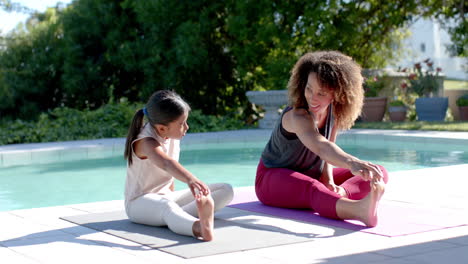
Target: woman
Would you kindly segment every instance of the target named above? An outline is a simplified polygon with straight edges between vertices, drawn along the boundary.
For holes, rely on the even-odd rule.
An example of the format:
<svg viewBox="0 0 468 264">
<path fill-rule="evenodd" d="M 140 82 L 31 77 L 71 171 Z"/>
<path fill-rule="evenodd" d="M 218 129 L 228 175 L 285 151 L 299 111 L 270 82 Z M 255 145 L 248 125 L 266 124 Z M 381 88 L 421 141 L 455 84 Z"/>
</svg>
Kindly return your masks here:
<svg viewBox="0 0 468 264">
<path fill-rule="evenodd" d="M 289 105 L 283 112 L 263 152 L 258 166 L 255 186 L 258 199 L 266 205 L 289 208 L 309 208 L 326 217 L 338 219 L 353 219 L 362 221 L 366 226 L 377 226 L 377 206 L 384 192 L 388 174 L 383 167 L 357 158 L 345 152 L 335 144 L 338 130 L 349 129 L 360 114 L 363 102 L 363 80 L 360 66 L 349 57 L 336 51 L 321 51 L 306 54 L 300 58 L 293 68 L 288 85 L 289 95 Z"/>
</svg>

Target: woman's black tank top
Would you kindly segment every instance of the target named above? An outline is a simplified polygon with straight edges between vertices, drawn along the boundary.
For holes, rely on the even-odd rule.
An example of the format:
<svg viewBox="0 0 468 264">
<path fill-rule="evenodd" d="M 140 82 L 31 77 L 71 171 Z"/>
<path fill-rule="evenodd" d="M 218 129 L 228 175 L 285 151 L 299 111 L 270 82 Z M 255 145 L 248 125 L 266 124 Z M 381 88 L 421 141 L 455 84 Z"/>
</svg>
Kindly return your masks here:
<svg viewBox="0 0 468 264">
<path fill-rule="evenodd" d="M 285 130 L 282 126 L 281 121 L 285 113 L 291 110 L 291 107 L 287 107 L 282 113 L 273 130 L 270 138 L 261 156 L 262 161 L 267 168 L 286 168 L 300 172 L 307 172 L 306 174 L 313 177 L 319 177 L 323 169 L 324 163 L 318 156 L 307 148 L 299 139 L 295 133 L 291 133 Z M 330 105 L 325 125 L 322 129 L 319 129 L 320 134 L 330 140 L 331 133 L 333 126 L 333 121 L 332 106 Z"/>
</svg>

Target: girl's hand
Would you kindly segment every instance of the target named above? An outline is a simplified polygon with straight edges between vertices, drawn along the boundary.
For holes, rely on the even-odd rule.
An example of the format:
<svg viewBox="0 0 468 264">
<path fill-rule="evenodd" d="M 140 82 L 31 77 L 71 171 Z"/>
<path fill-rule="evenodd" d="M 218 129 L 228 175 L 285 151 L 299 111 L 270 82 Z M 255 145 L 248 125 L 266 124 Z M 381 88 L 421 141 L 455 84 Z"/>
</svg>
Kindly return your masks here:
<svg viewBox="0 0 468 264">
<path fill-rule="evenodd" d="M 353 161 L 351 166 L 351 170 L 352 174 L 360 176 L 366 181 L 379 181 L 383 179 L 383 174 L 379 167 L 376 165 L 370 162 L 363 161 L 357 160 L 359 161 Z"/>
<path fill-rule="evenodd" d="M 203 182 L 196 178 L 193 179 L 187 182 L 188 185 L 192 193 L 196 199 L 198 199 L 202 196 L 200 195 L 207 196 L 210 192 L 210 191 L 206 184 L 203 183 Z"/>
</svg>

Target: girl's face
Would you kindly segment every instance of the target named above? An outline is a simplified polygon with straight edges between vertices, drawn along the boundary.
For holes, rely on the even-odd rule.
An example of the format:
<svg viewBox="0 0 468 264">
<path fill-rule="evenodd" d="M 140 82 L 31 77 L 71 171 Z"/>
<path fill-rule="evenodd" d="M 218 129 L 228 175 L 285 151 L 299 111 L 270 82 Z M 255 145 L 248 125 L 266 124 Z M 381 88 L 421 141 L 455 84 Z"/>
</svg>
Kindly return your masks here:
<svg viewBox="0 0 468 264">
<path fill-rule="evenodd" d="M 320 87 L 317 78 L 316 73 L 309 73 L 308 80 L 305 89 L 305 97 L 308 104 L 309 109 L 307 109 L 317 115 L 318 114 L 323 114 L 327 112 L 328 107 L 333 100 L 333 91 L 331 90 Z"/>
<path fill-rule="evenodd" d="M 188 123 L 187 125 L 188 112 L 182 114 L 179 118 L 165 126 L 164 125 L 164 130 L 161 136 L 165 138 L 180 139 L 184 136 L 189 128 Z"/>
</svg>

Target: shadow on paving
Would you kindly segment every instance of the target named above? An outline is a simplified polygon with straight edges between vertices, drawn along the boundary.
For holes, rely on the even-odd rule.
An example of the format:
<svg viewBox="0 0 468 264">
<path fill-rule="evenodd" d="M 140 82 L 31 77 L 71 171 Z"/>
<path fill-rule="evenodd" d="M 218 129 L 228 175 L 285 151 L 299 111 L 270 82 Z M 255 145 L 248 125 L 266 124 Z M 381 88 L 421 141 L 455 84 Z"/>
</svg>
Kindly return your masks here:
<svg viewBox="0 0 468 264">
<path fill-rule="evenodd" d="M 457 237 L 431 241 L 415 244 L 378 250 L 324 259 L 322 259 L 320 263 L 332 264 L 345 263 L 390 263 L 394 264 L 399 263 L 403 264 L 418 263 L 437 264 L 441 263 L 460 264 L 464 264 L 468 263 L 468 235 L 466 235 Z"/>
<path fill-rule="evenodd" d="M 31 246 L 56 242 L 76 243 L 86 245 L 93 245 L 123 248 L 132 250 L 143 251 L 154 249 L 160 250 L 170 254 L 185 258 L 189 258 L 264 248 L 312 241 L 317 238 L 333 237 L 346 235 L 354 231 L 333 228 L 333 235 L 324 236 L 318 233 L 310 232 L 294 232 L 288 229 L 266 224 L 257 224 L 256 219 L 248 218 L 233 220 L 215 219 L 215 240 L 208 243 L 203 242 L 190 236 L 177 235 L 165 227 L 155 227 L 132 223 L 127 219 L 123 219 L 123 213 L 119 211 L 105 213 L 81 215 L 61 218 L 81 226 L 77 226 L 34 233 L 23 236 L 0 241 L 0 245 L 10 248 L 26 246 Z M 120 244 L 115 242 L 102 241 L 88 238 L 79 238 L 83 236 L 101 232 L 134 242 L 139 245 Z M 239 240 L 238 236 L 250 238 L 247 240 Z"/>
</svg>

